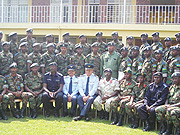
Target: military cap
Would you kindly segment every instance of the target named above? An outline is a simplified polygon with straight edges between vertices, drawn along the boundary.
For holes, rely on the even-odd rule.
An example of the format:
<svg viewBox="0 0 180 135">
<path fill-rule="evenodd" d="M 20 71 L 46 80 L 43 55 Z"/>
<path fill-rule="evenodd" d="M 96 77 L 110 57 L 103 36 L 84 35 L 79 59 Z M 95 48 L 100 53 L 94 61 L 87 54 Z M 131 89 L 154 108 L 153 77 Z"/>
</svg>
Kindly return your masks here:
<svg viewBox="0 0 180 135">
<path fill-rule="evenodd" d="M 39 64 L 38 63 L 34 63 L 32 64 L 31 64 L 30 68 L 37 67 L 39 67 Z"/>
<path fill-rule="evenodd" d="M 166 41 L 171 41 L 173 40 L 169 37 L 167 37 L 163 40 Z"/>
<path fill-rule="evenodd" d="M 69 32 L 65 32 L 62 36 L 63 37 L 67 35 L 69 36 L 71 34 Z"/>
<path fill-rule="evenodd" d="M 122 51 L 128 51 L 128 48 L 127 47 L 123 47 L 119 50 Z"/>
<path fill-rule="evenodd" d="M 175 34 L 176 38 L 178 36 L 180 36 L 180 32 Z"/>
<path fill-rule="evenodd" d="M 148 37 L 148 34 L 147 33 L 143 33 L 142 32 L 141 37 L 144 36 Z"/>
<path fill-rule="evenodd" d="M 153 53 L 158 54 L 163 54 L 163 51 L 161 50 L 155 50 L 155 52 Z"/>
<path fill-rule="evenodd" d="M 112 74 L 112 69 L 111 68 L 107 68 L 103 71 L 106 72 L 111 72 Z"/>
<path fill-rule="evenodd" d="M 94 65 L 89 63 L 86 63 L 85 66 L 86 69 L 93 69 L 94 67 Z"/>
<path fill-rule="evenodd" d="M 8 67 L 11 68 L 17 68 L 17 64 L 14 62 Z"/>
<path fill-rule="evenodd" d="M 27 42 L 27 39 L 26 38 L 22 38 L 20 41 L 20 43 L 25 42 Z"/>
<path fill-rule="evenodd" d="M 48 48 L 49 47 L 54 47 L 54 43 L 49 43 L 46 47 Z"/>
<path fill-rule="evenodd" d="M 180 72 L 174 72 L 171 77 L 180 77 Z"/>
<path fill-rule="evenodd" d="M 159 32 L 155 32 L 151 35 L 154 36 L 159 36 Z"/>
<path fill-rule="evenodd" d="M 82 37 L 87 37 L 83 34 L 82 33 L 79 37 L 79 39 Z"/>
<path fill-rule="evenodd" d="M 45 37 L 53 37 L 53 34 L 46 34 Z"/>
<path fill-rule="evenodd" d="M 117 35 L 118 37 L 118 32 L 114 31 L 114 33 L 113 31 L 111 35 L 114 36 L 112 35 Z"/>
<path fill-rule="evenodd" d="M 2 46 L 6 45 L 10 45 L 10 43 L 8 42 L 3 42 Z"/>
<path fill-rule="evenodd" d="M 101 35 L 102 37 L 103 33 L 102 32 L 98 32 L 97 31 L 96 36 Z"/>
<path fill-rule="evenodd" d="M 3 35 L 3 33 L 4 32 L 0 31 L 0 34 Z"/>
<path fill-rule="evenodd" d="M 68 65 L 67 68 L 69 70 L 75 70 L 76 68 L 76 66 L 74 65 Z"/>
<path fill-rule="evenodd" d="M 67 47 L 69 45 L 66 43 L 64 43 L 59 46 L 61 47 Z"/>
<path fill-rule="evenodd" d="M 128 69 L 127 68 L 124 72 L 124 73 L 128 73 L 132 74 L 132 70 Z"/>
<path fill-rule="evenodd" d="M 33 29 L 31 28 L 29 28 L 25 31 L 28 32 L 32 33 L 33 31 Z"/>
<path fill-rule="evenodd" d="M 127 39 L 134 39 L 134 37 L 132 36 L 128 36 Z"/>
<path fill-rule="evenodd" d="M 171 45 L 170 50 L 179 50 L 179 47 L 177 46 L 172 46 Z"/>
<path fill-rule="evenodd" d="M 11 32 L 9 35 L 9 37 L 11 37 L 18 34 L 16 33 L 18 32 Z"/>
<path fill-rule="evenodd" d="M 137 46 L 133 46 L 131 50 L 135 50 L 139 51 L 139 47 Z"/>
<path fill-rule="evenodd" d="M 158 76 L 162 77 L 162 73 L 161 72 L 157 72 L 152 75 L 154 76 Z"/>
<path fill-rule="evenodd" d="M 99 46 L 98 42 L 96 42 L 92 44 L 91 47 L 99 47 Z"/>
<path fill-rule="evenodd" d="M 27 42 L 23 42 L 18 46 L 20 47 L 27 46 L 29 44 Z"/>
<path fill-rule="evenodd" d="M 114 42 L 108 42 L 107 46 L 115 46 Z"/>
<path fill-rule="evenodd" d="M 136 75 L 137 77 L 140 76 L 146 77 L 146 74 L 144 73 L 137 73 Z"/>
<path fill-rule="evenodd" d="M 84 47 L 80 44 L 76 44 L 75 47 L 75 49 L 82 48 Z"/>
<path fill-rule="evenodd" d="M 33 47 L 38 46 L 40 46 L 40 43 L 35 43 L 34 42 Z"/>
<path fill-rule="evenodd" d="M 57 66 L 57 63 L 56 62 L 52 62 L 48 65 L 51 66 Z"/>
<path fill-rule="evenodd" d="M 145 47 L 143 51 L 151 51 L 152 49 L 152 47 L 150 46 L 146 46 L 148 47 Z"/>
</svg>

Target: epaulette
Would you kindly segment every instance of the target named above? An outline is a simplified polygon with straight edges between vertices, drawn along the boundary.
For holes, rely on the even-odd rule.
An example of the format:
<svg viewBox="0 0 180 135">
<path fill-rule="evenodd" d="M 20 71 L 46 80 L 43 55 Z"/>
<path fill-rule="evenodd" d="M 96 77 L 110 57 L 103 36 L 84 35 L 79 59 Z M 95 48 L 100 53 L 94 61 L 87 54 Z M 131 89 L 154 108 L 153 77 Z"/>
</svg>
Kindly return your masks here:
<svg viewBox="0 0 180 135">
<path fill-rule="evenodd" d="M 14 57 L 18 55 L 20 53 L 16 53 L 14 56 Z"/>
<path fill-rule="evenodd" d="M 152 63 L 156 62 L 156 59 L 152 58 L 151 61 Z"/>
<path fill-rule="evenodd" d="M 164 82 L 163 85 L 164 87 L 168 87 Z"/>
</svg>

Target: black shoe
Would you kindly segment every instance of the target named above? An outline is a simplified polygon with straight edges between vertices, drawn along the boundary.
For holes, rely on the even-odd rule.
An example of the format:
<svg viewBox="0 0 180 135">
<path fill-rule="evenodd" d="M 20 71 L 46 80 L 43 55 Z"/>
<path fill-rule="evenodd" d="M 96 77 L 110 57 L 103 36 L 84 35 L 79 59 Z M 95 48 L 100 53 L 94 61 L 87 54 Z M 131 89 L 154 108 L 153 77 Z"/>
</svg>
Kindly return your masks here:
<svg viewBox="0 0 180 135">
<path fill-rule="evenodd" d="M 62 117 L 64 117 L 68 116 L 68 112 L 63 112 Z"/>
<path fill-rule="evenodd" d="M 20 117 L 16 112 L 14 108 L 12 109 L 11 109 L 13 117 L 17 118 L 21 118 Z"/>
<path fill-rule="evenodd" d="M 55 111 L 54 114 L 55 117 L 58 118 L 59 118 L 59 111 Z"/>
<path fill-rule="evenodd" d="M 161 127 L 160 125 L 161 129 L 161 131 L 160 129 L 159 135 L 161 135 L 165 132 L 167 127 L 166 128 L 166 123 L 163 119 L 163 121 L 161 121 Z"/>
<path fill-rule="evenodd" d="M 134 126 L 135 120 L 133 116 L 131 119 L 131 125 L 128 127 L 133 128 Z"/>
<path fill-rule="evenodd" d="M 123 120 L 123 116 L 124 115 L 120 114 L 119 120 L 117 124 L 115 125 L 118 126 L 122 126 L 123 125 L 122 120 Z"/>
<path fill-rule="evenodd" d="M 0 120 L 2 120 L 2 117 L 0 115 Z"/>
<path fill-rule="evenodd" d="M 133 129 L 134 129 L 139 127 L 139 118 L 135 118 Z"/>
<path fill-rule="evenodd" d="M 73 113 L 70 113 L 69 116 L 70 117 L 72 118 L 73 117 Z"/>
<path fill-rule="evenodd" d="M 82 119 L 82 116 L 78 116 L 72 119 L 75 121 L 77 121 Z"/>
<path fill-rule="evenodd" d="M 112 123 L 110 124 L 113 125 L 114 125 L 118 123 L 117 112 L 115 112 L 114 115 L 114 119 Z"/>
<path fill-rule="evenodd" d="M 2 108 L 0 111 L 2 118 L 2 119 L 7 120 L 8 120 L 7 116 L 5 114 L 4 110 Z"/>
<path fill-rule="evenodd" d="M 29 117 L 32 118 L 33 116 L 33 109 L 30 108 L 30 112 Z"/>
<path fill-rule="evenodd" d="M 173 124 L 168 124 L 167 126 L 167 130 L 162 134 L 164 135 L 168 135 L 172 134 L 172 130 Z"/>
<path fill-rule="evenodd" d="M 85 115 L 85 120 L 88 121 L 92 120 L 91 119 L 88 115 L 86 117 Z"/>
<path fill-rule="evenodd" d="M 154 123 L 150 123 L 148 120 L 146 123 L 146 127 L 142 130 L 145 131 L 149 131 L 153 130 L 153 127 Z"/>
<path fill-rule="evenodd" d="M 37 117 L 37 113 L 36 109 L 33 109 L 33 114 L 32 118 L 35 119 Z"/>
<path fill-rule="evenodd" d="M 109 120 L 109 113 L 105 111 L 105 120 Z"/>
<path fill-rule="evenodd" d="M 50 113 L 49 110 L 46 110 L 45 118 L 46 118 L 50 117 Z"/>
<path fill-rule="evenodd" d="M 24 109 L 22 108 L 20 113 L 20 117 L 23 118 L 24 118 Z"/>
</svg>

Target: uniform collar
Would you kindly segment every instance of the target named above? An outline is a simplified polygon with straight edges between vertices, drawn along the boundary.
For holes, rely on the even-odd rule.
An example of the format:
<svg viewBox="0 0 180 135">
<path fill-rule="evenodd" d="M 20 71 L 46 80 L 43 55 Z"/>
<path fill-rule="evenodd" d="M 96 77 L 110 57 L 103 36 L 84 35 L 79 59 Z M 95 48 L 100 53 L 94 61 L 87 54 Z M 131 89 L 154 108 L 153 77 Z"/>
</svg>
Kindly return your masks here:
<svg viewBox="0 0 180 135">
<path fill-rule="evenodd" d="M 51 76 L 53 76 L 50 71 L 49 74 Z M 55 76 L 58 76 L 58 73 L 56 72 Z"/>
</svg>

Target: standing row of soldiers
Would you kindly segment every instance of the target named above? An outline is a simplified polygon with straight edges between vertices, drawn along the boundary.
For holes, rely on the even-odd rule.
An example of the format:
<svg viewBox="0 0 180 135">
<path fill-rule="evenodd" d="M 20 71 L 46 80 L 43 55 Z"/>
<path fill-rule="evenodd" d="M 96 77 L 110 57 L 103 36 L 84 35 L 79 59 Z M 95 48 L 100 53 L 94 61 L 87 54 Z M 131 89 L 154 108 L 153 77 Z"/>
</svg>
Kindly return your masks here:
<svg viewBox="0 0 180 135">
<path fill-rule="evenodd" d="M 141 34 L 142 45 L 139 47 L 133 45 L 134 37 L 129 35 L 127 38 L 127 44 L 126 46 L 118 40 L 118 33 L 113 31 L 112 35 L 113 41 L 107 44 L 102 41 L 102 32 L 96 33 L 97 41 L 91 45 L 86 42 L 86 35 L 79 35 L 80 43 L 75 45 L 69 42 L 69 33 L 64 33 L 63 38 L 64 40 L 57 45 L 53 43 L 53 34 L 46 34 L 46 42 L 42 43 L 36 43 L 32 37 L 33 29 L 26 29 L 27 35 L 28 36 L 20 40 L 20 45 L 16 44 L 17 37 L 17 33 L 13 32 L 9 34 L 11 41 L 9 42 L 1 42 L 1 48 L 0 59 L 1 63 L 0 68 L 1 76 L 2 80 L 1 85 L 1 99 L 3 103 L 7 103 L 9 97 L 12 112 L 15 117 L 19 118 L 14 109 L 14 99 L 18 97 L 23 98 L 23 106 L 19 117 L 23 117 L 23 113 L 28 100 L 31 102 L 32 116 L 33 118 L 37 117 L 36 109 L 34 109 L 39 100 L 41 101 L 43 88 L 42 87 L 43 82 L 42 79 L 44 74 L 50 71 L 49 63 L 56 62 L 57 64 L 57 71 L 61 73 L 65 76 L 68 75 L 67 65 L 71 64 L 76 67 L 75 74 L 77 77 L 85 73 L 84 63 L 94 64 L 94 72 L 99 78 L 108 76 L 106 73 L 107 68 L 110 68 L 111 75 L 116 81 L 118 78 L 120 85 L 120 93 L 117 92 L 102 99 L 107 99 L 118 94 L 118 96 L 114 99 L 109 101 L 110 107 L 107 106 L 107 112 L 112 109 L 116 118 L 112 124 L 122 125 L 122 119 L 125 111 L 125 107 L 129 101 L 131 101 L 130 106 L 133 107 L 132 103 L 134 99 L 133 100 L 131 94 L 132 90 L 136 95 L 138 91 L 134 89 L 136 82 L 140 83 L 139 75 L 144 77 L 142 88 L 143 89 L 152 82 L 156 81 L 153 74 L 160 71 L 163 75 L 154 75 L 162 77 L 163 82 L 170 86 L 174 80 L 172 81 L 173 73 L 180 71 L 180 60 L 179 55 L 180 49 L 180 45 L 172 46 L 172 39 L 169 37 L 165 38 L 165 48 L 159 40 L 159 32 L 152 33 L 154 43 L 150 46 L 147 42 L 148 36 L 146 33 Z M 120 111 L 119 122 L 117 122 L 117 108 L 120 102 Z M 133 115 L 132 120 L 134 122 L 131 127 L 137 127 L 137 120 Z M 175 35 L 178 43 L 180 43 L 180 32 Z M 150 126 L 152 122 L 148 121 L 146 131 L 151 130 Z M 0 39 L 2 39 L 3 32 L 0 32 Z M 146 103 L 146 104 L 149 111 L 151 106 Z M 25 93 L 23 88 L 32 94 Z M 0 112 L 3 114 L 3 106 Z M 94 100 L 100 102 L 97 98 Z M 4 94 L 8 91 L 8 95 Z M 3 115 L 3 119 L 7 118 Z M 101 85 L 104 85 L 104 80 Z M 103 94 L 100 91 L 99 95 Z M 143 94 L 139 97 L 144 97 Z M 98 90 L 103 89 L 99 87 Z M 138 98 L 137 101 L 141 101 Z"/>
</svg>

